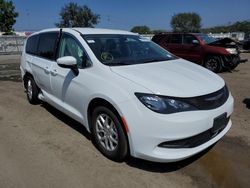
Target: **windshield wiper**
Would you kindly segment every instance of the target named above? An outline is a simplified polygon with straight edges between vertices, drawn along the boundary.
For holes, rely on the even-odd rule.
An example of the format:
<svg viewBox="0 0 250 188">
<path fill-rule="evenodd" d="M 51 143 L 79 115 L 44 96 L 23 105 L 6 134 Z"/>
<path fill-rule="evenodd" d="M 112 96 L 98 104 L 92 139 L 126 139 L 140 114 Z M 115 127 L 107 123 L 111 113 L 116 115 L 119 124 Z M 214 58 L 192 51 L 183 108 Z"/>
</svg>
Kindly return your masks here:
<svg viewBox="0 0 250 188">
<path fill-rule="evenodd" d="M 157 62 L 170 60 L 171 59 L 161 58 L 151 58 L 153 59 L 148 59 L 144 61 L 142 61 L 140 62 L 139 60 L 135 61 L 137 60 L 123 61 L 113 62 L 105 63 L 105 65 L 112 66 L 120 66 L 129 65 L 140 64 L 153 62 Z"/>
<path fill-rule="evenodd" d="M 155 62 L 166 61 L 170 59 L 160 58 L 155 58 L 147 60 L 146 60 L 141 63 L 146 63 Z"/>
<path fill-rule="evenodd" d="M 119 62 L 109 63 L 105 63 L 106 65 L 113 66 L 127 65 L 131 65 L 132 64 L 131 61 L 121 61 Z"/>
</svg>

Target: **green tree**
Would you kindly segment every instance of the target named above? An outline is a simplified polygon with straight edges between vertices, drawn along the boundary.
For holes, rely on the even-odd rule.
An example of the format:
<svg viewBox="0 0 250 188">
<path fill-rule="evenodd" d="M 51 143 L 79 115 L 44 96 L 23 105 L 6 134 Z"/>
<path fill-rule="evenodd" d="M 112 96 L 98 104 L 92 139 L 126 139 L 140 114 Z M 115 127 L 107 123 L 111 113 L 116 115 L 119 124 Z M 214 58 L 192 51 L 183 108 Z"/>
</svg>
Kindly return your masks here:
<svg viewBox="0 0 250 188">
<path fill-rule="evenodd" d="M 15 11 L 15 7 L 12 1 L 0 0 L 0 31 L 5 32 L 7 34 L 11 34 L 13 30 L 13 26 L 16 22 L 16 18 L 18 15 L 19 14 Z"/>
<path fill-rule="evenodd" d="M 87 6 L 86 5 L 80 6 L 76 3 L 71 2 L 63 7 L 60 12 L 60 22 L 55 24 L 58 27 L 94 27 L 94 25 L 98 24 L 100 17 L 100 15 L 93 13 L 91 9 Z"/>
<path fill-rule="evenodd" d="M 151 32 L 150 28 L 149 27 L 144 25 L 145 26 L 134 26 L 131 30 L 131 32 L 142 34 L 150 34 Z"/>
<path fill-rule="evenodd" d="M 200 32 L 201 26 L 201 20 L 200 16 L 196 13 L 180 13 L 173 16 L 171 22 L 171 26 L 174 32 Z"/>
</svg>

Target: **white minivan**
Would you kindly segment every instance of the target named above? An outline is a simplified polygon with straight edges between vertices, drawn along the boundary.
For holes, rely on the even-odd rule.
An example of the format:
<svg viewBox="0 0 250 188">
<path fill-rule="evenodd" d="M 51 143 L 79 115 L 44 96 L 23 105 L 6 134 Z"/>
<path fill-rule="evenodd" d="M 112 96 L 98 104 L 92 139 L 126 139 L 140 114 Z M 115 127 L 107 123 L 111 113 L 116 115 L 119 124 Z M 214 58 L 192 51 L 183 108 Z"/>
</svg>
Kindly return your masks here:
<svg viewBox="0 0 250 188">
<path fill-rule="evenodd" d="M 93 141 L 98 149 L 108 158 L 117 161 L 122 161 L 128 155 L 152 161 L 167 162 L 182 160 L 200 152 L 215 143 L 225 135 L 231 126 L 230 116 L 233 110 L 233 98 L 223 79 L 210 71 L 173 55 L 153 42 L 144 38 L 137 34 L 126 31 L 88 28 L 67 28 L 63 29 L 55 28 L 37 32 L 28 37 L 21 58 L 21 73 L 28 100 L 32 104 L 42 101 L 46 102 L 58 109 L 82 124 L 93 136 Z"/>
</svg>

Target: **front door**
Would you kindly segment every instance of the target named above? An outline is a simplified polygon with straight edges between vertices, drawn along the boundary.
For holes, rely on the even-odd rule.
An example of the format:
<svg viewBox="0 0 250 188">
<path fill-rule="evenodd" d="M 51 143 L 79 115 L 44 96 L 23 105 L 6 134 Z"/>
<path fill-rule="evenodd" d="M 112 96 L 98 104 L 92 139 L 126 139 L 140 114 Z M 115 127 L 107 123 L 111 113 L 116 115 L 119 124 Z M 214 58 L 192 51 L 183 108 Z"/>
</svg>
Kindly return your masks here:
<svg viewBox="0 0 250 188">
<path fill-rule="evenodd" d="M 90 61 L 87 57 L 86 53 L 80 42 L 76 38 L 69 34 L 63 32 L 60 42 L 58 50 L 58 58 L 66 56 L 73 56 L 77 61 L 77 66 L 80 74 L 76 75 L 70 68 L 66 68 L 60 67 L 55 61 L 53 64 L 51 70 L 51 86 L 53 94 L 53 97 L 55 97 L 55 101 L 60 108 L 65 112 L 71 116 L 79 121 L 83 121 L 83 115 L 82 117 L 83 112 L 84 102 L 86 91 L 87 89 L 86 84 L 88 80 L 87 72 L 89 68 L 86 68 Z"/>
<path fill-rule="evenodd" d="M 184 34 L 183 39 L 183 43 L 182 47 L 183 53 L 184 58 L 192 62 L 199 63 L 202 61 L 201 58 L 202 57 L 201 50 L 201 46 L 198 42 L 198 44 L 193 44 L 193 40 L 195 40 L 199 42 L 197 38 L 193 35 L 188 34 Z"/>
</svg>

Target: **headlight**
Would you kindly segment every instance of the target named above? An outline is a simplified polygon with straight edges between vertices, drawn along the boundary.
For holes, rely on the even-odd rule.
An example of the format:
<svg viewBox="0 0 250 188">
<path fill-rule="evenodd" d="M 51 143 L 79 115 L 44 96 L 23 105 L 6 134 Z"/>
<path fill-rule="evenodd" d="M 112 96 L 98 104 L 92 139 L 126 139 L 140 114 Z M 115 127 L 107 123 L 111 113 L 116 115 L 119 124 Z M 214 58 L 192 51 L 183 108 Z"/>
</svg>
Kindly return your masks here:
<svg viewBox="0 0 250 188">
<path fill-rule="evenodd" d="M 173 113 L 187 111 L 196 110 L 198 109 L 189 104 L 179 100 L 173 98 L 165 97 L 158 96 L 153 94 L 135 93 L 135 94 L 137 97 L 145 106 L 153 111 L 164 114 L 169 114 Z"/>
<path fill-rule="evenodd" d="M 226 48 L 226 51 L 230 53 L 231 54 L 237 54 L 237 52 L 236 48 Z"/>
</svg>

